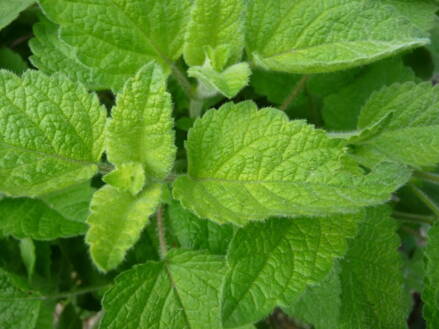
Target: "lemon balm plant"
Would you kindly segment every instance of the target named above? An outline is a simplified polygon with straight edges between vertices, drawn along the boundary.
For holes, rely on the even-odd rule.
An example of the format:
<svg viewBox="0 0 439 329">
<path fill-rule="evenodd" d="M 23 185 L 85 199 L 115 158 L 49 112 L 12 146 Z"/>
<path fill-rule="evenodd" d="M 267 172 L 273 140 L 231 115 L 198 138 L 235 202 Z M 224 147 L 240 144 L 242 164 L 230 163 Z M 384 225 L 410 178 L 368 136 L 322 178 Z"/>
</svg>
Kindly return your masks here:
<svg viewBox="0 0 439 329">
<path fill-rule="evenodd" d="M 435 173 L 439 158 L 439 90 L 432 81 L 439 68 L 439 3 L 430 0 L 43 0 L 0 0 L 0 24 L 2 40 L 0 51 L 0 220 L 0 329 L 90 328 L 113 329 L 214 329 L 231 328 L 402 329 L 425 323 L 428 329 L 439 328 L 439 174 Z"/>
</svg>

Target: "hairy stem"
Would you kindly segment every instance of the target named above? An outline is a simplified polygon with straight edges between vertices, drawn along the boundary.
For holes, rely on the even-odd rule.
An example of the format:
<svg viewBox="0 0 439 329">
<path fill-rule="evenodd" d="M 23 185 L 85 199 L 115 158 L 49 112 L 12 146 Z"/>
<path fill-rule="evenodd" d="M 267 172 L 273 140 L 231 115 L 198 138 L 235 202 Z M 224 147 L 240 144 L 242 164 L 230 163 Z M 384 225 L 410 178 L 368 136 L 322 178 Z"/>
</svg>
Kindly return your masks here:
<svg viewBox="0 0 439 329">
<path fill-rule="evenodd" d="M 300 93 L 304 88 L 310 76 L 304 75 L 301 79 L 295 86 L 287 97 L 281 105 L 279 109 L 284 112 L 294 101 Z"/>
<path fill-rule="evenodd" d="M 195 89 L 194 88 L 186 76 L 180 69 L 177 65 L 173 64 L 172 63 L 171 69 L 172 67 L 172 72 L 175 78 L 182 89 L 186 95 L 190 100 L 196 99 Z"/>
<path fill-rule="evenodd" d="M 160 206 L 157 212 L 157 231 L 159 240 L 160 256 L 163 260 L 166 256 L 168 251 L 166 239 L 166 233 L 165 229 L 163 212 L 163 208 L 164 207 Z"/>
<path fill-rule="evenodd" d="M 420 178 L 420 179 L 432 182 L 438 184 L 439 184 L 439 174 L 429 172 L 415 171 L 414 173 L 414 177 Z"/>
<path fill-rule="evenodd" d="M 424 223 L 432 225 L 435 219 L 435 217 L 434 216 L 415 214 L 397 211 L 394 211 L 392 216 L 400 219 L 404 221 L 406 221 L 418 223 Z"/>
<path fill-rule="evenodd" d="M 411 183 L 411 187 L 413 191 L 418 198 L 420 200 L 433 212 L 436 218 L 439 218 L 439 206 L 423 191 L 416 186 L 412 184 Z"/>
</svg>

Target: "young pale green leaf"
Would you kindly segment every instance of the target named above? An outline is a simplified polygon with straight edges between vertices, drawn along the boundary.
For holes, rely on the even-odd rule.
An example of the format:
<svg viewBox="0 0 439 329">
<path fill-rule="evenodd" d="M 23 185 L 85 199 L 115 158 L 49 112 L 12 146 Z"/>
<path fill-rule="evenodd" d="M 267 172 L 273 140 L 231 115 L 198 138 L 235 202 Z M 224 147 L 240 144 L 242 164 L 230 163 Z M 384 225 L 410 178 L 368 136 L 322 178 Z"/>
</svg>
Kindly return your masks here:
<svg viewBox="0 0 439 329">
<path fill-rule="evenodd" d="M 325 279 L 316 285 L 308 287 L 304 293 L 299 299 L 295 301 L 293 305 L 282 308 L 286 313 L 294 318 L 313 325 L 313 329 L 338 329 L 338 320 L 341 303 L 340 297 L 341 293 L 341 284 L 339 276 L 340 269 L 337 263 Z"/>
<path fill-rule="evenodd" d="M 181 247 L 190 249 L 201 250 L 207 250 L 212 254 L 226 254 L 230 242 L 233 236 L 234 230 L 231 225 L 220 225 L 207 220 L 199 218 L 183 208 L 178 202 L 174 201 L 168 206 L 167 214 L 172 232 L 176 237 Z"/>
<path fill-rule="evenodd" d="M 340 261 L 341 269 L 340 279 L 342 290 L 339 329 L 362 329 L 367 328 L 386 329 L 390 328 L 401 329 L 407 328 L 406 321 L 408 315 L 407 301 L 403 287 L 402 268 L 401 258 L 397 251 L 400 241 L 396 231 L 396 224 L 390 216 L 390 209 L 386 207 L 368 208 L 365 220 L 360 224 L 358 236 L 349 243 L 349 249 L 344 259 Z"/>
<path fill-rule="evenodd" d="M 428 244 L 425 253 L 426 258 L 424 290 L 422 296 L 424 303 L 423 313 L 428 325 L 428 329 L 435 329 L 439 321 L 439 225 L 437 222 L 430 230 L 428 234 Z"/>
<path fill-rule="evenodd" d="M 64 188 L 92 177 L 97 172 L 97 164 L 103 151 L 106 112 L 95 95 L 91 95 L 82 87 L 59 75 L 49 77 L 34 71 L 28 71 L 20 78 L 6 71 L 0 71 L 0 191 L 16 196 L 34 196 Z"/>
<path fill-rule="evenodd" d="M 210 110 L 203 118 L 198 120 L 190 131 L 186 146 L 188 153 L 188 174 L 177 179 L 174 185 L 173 195 L 186 207 L 202 218 L 208 218 L 220 223 L 231 222 L 242 225 L 252 220 L 260 220 L 273 216 L 326 215 L 332 213 L 355 212 L 358 207 L 381 203 L 389 199 L 391 193 L 409 179 L 409 171 L 399 164 L 383 163 L 366 175 L 355 163 L 348 158 L 343 143 L 329 138 L 323 130 L 318 130 L 302 121 L 289 121 L 285 114 L 275 109 L 266 109 L 258 110 L 255 104 L 249 101 L 237 104 L 229 103 L 216 110 Z"/>
<path fill-rule="evenodd" d="M 59 212 L 41 200 L 25 198 L 5 198 L 0 201 L 0 232 L 8 236 L 11 235 L 17 238 L 24 238 L 28 237 L 37 240 L 50 240 L 58 238 L 72 237 L 86 233 L 87 226 L 83 223 L 66 218 Z"/>
<path fill-rule="evenodd" d="M 307 287 L 322 281 L 330 271 L 336 258 L 343 256 L 347 248 L 347 239 L 355 236 L 358 222 L 364 215 L 360 213 L 353 215 L 335 215 L 330 217 L 286 219 L 280 218 L 272 219 L 264 223 L 251 223 L 237 232 L 233 239 L 227 255 L 227 261 L 231 270 L 227 273 L 223 294 L 223 320 L 225 328 L 231 328 L 260 320 L 272 311 L 276 305 L 286 306 L 301 295 Z"/>
<path fill-rule="evenodd" d="M 405 66 L 401 58 L 388 59 L 369 66 L 365 68 L 358 73 L 353 81 L 338 90 L 324 99 L 324 105 L 322 114 L 326 127 L 332 130 L 339 130 L 343 131 L 356 129 L 359 115 L 362 108 L 373 92 L 391 84 L 398 82 L 413 81 L 415 76 L 412 70 Z"/>
<path fill-rule="evenodd" d="M 311 6 L 308 0 L 287 1 L 269 0 L 255 0 L 248 3 L 247 46 L 247 50 L 255 63 L 269 69 L 294 73 L 314 73 L 335 71 L 369 63 L 395 54 L 414 47 L 418 47 L 428 43 L 428 35 L 420 30 L 408 20 L 391 7 L 372 1 L 330 0 L 321 0 L 313 1 Z M 301 22 L 294 25 L 290 22 Z"/>
<path fill-rule="evenodd" d="M 75 54 L 74 49 L 64 42 L 59 36 L 59 27 L 42 16 L 39 22 L 33 26 L 33 32 L 35 37 L 28 42 L 33 54 L 29 59 L 33 65 L 43 72 L 49 74 L 61 72 L 68 76 L 71 80 L 81 82 L 91 89 L 105 89 L 106 86 L 98 85 L 92 69 L 79 62 Z"/>
<path fill-rule="evenodd" d="M 9 24 L 16 19 L 19 14 L 28 7 L 36 1 L 34 0 L 0 0 L 0 30 Z"/>
<path fill-rule="evenodd" d="M 439 160 L 439 87 L 432 87 L 430 83 L 423 83 L 417 84 L 408 82 L 403 84 L 396 84 L 384 88 L 373 94 L 361 111 L 358 125 L 358 129 L 364 129 L 377 123 L 390 113 L 392 113 L 391 120 L 379 135 L 369 140 L 361 142 L 357 147 L 357 151 L 360 156 L 381 159 L 389 159 L 402 162 L 417 167 L 435 165 Z"/>
<path fill-rule="evenodd" d="M 172 104 L 170 94 L 166 92 L 166 76 L 159 65 L 152 63 L 147 65 L 138 72 L 136 76 L 128 80 L 121 94 L 118 95 L 116 105 L 112 112 L 112 118 L 108 126 L 107 135 L 107 149 L 108 159 L 113 163 L 119 166 L 127 162 L 133 162 L 142 164 L 146 174 L 146 179 L 164 179 L 169 174 L 174 162 L 176 150 L 174 143 L 174 138 L 172 112 Z"/>
<path fill-rule="evenodd" d="M 61 38 L 75 49 L 78 60 L 91 68 L 96 74 L 95 78 L 99 85 L 118 90 L 122 88 L 124 82 L 148 62 L 155 60 L 168 68 L 182 53 L 185 30 L 189 20 L 191 0 L 115 0 L 111 1 L 101 0 L 86 2 L 79 0 L 39 0 L 43 10 L 51 20 L 60 25 Z"/>
<path fill-rule="evenodd" d="M 206 54 L 208 47 L 212 53 L 210 57 L 218 57 L 214 54 L 218 52 L 222 53 L 227 49 L 227 55 L 224 59 L 213 66 L 215 71 L 221 71 L 228 65 L 238 62 L 241 58 L 244 46 L 245 0 L 195 0 L 193 6 L 191 13 L 191 17 L 186 35 L 184 47 L 184 57 L 189 66 L 200 66 L 204 64 L 207 59 Z"/>
<path fill-rule="evenodd" d="M 5 69 L 13 72 L 17 74 L 22 74 L 28 67 L 27 63 L 24 60 L 17 52 L 15 52 L 8 48 L 0 48 L 0 67 L 1 69 Z"/>
<path fill-rule="evenodd" d="M 204 66 L 196 66 L 189 68 L 188 73 L 189 76 L 196 78 L 201 81 L 201 83 L 205 85 L 208 90 L 212 90 L 215 92 L 219 92 L 230 99 L 236 96 L 240 91 L 242 89 L 248 85 L 251 73 L 251 69 L 247 63 L 240 63 L 232 65 L 221 72 L 216 71 L 211 65 L 210 62 L 206 62 Z"/>
<path fill-rule="evenodd" d="M 25 239 L 21 239 L 19 244 L 20 250 L 21 259 L 22 259 L 24 265 L 25 265 L 28 276 L 28 278 L 29 282 L 34 273 L 35 268 L 36 258 L 35 245 L 32 239 L 28 238 L 23 238 Z"/>
<path fill-rule="evenodd" d="M 5 329 L 34 329 L 39 315 L 41 303 L 41 299 L 38 298 L 38 294 L 30 292 L 23 279 L 5 271 L 6 270 L 0 269 L 0 328 Z"/>
<path fill-rule="evenodd" d="M 177 250 L 172 250 L 162 262 L 149 262 L 122 273 L 115 281 L 115 286 L 106 293 L 103 300 L 105 313 L 101 323 L 100 329 L 174 328 L 183 329 L 222 329 L 220 315 L 220 291 L 226 269 L 223 257 L 210 255 L 200 252 Z"/>
<path fill-rule="evenodd" d="M 161 193 L 162 188 L 160 184 L 153 184 L 146 188 L 137 196 L 133 196 L 131 193 L 122 191 L 109 185 L 105 186 L 94 194 L 91 205 L 91 213 L 87 221 L 90 226 L 90 228 L 86 236 L 86 241 L 90 247 L 90 253 L 94 263 L 102 271 L 108 271 L 114 269 L 123 261 L 127 251 L 136 243 L 143 229 L 148 222 L 149 218 L 154 212 L 160 201 Z"/>
<path fill-rule="evenodd" d="M 136 162 L 126 162 L 128 163 L 123 163 L 113 171 L 103 177 L 104 182 L 125 191 L 129 192 L 134 195 L 138 194 L 141 191 L 145 184 L 146 180 L 143 164 Z"/>
</svg>

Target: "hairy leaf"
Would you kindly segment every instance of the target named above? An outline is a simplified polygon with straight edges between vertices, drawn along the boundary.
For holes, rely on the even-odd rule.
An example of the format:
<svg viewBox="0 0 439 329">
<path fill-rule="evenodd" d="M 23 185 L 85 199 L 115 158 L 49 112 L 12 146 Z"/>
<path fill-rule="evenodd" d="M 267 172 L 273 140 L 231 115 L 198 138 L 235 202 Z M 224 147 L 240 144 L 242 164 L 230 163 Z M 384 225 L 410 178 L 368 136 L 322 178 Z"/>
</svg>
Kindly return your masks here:
<svg viewBox="0 0 439 329">
<path fill-rule="evenodd" d="M 204 249 L 213 254 L 226 254 L 230 242 L 233 236 L 234 230 L 231 225 L 220 225 L 207 220 L 199 218 L 183 208 L 178 202 L 174 201 L 168 206 L 167 214 L 172 232 L 176 237 L 181 247 L 191 249 L 202 250 Z"/>
<path fill-rule="evenodd" d="M 219 92 L 230 99 L 236 96 L 244 87 L 248 85 L 249 79 L 251 72 L 249 65 L 246 63 L 241 63 L 235 64 L 220 72 L 216 71 L 211 65 L 209 61 L 204 65 L 191 67 L 188 71 L 188 75 L 198 79 L 205 85 L 208 90 L 212 90 L 215 92 Z"/>
<path fill-rule="evenodd" d="M 103 151 L 104 141 L 103 135 L 106 117 L 105 109 L 100 105 L 96 96 L 90 94 L 82 87 L 59 75 L 49 77 L 34 71 L 28 71 L 20 78 L 6 71 L 0 71 L 0 191 L 16 196 L 33 196 L 64 188 L 92 177 L 97 172 L 97 164 Z"/>
<path fill-rule="evenodd" d="M 92 89 L 104 89 L 105 85 L 101 85 L 97 83 L 93 70 L 80 62 L 76 57 L 74 49 L 64 42 L 59 36 L 59 27 L 42 16 L 39 23 L 34 24 L 33 28 L 34 38 L 29 41 L 29 45 L 32 51 L 33 55 L 29 58 L 33 65 L 43 72 L 50 74 L 58 72 L 62 72 L 74 81 L 78 81 L 83 83 L 88 87 Z"/>
<path fill-rule="evenodd" d="M 336 264 L 324 280 L 313 286 L 309 286 L 302 296 L 291 306 L 283 308 L 290 316 L 308 323 L 312 324 L 314 329 L 338 329 L 338 320 L 341 303 L 340 297 L 341 291 L 341 284 L 339 276 L 339 266 Z"/>
<path fill-rule="evenodd" d="M 118 95 L 116 105 L 112 112 L 112 118 L 108 126 L 107 139 L 107 149 L 108 159 L 118 167 L 127 162 L 134 162 L 143 164 L 147 179 L 164 179 L 169 174 L 174 162 L 176 150 L 174 143 L 174 138 L 172 112 L 172 106 L 170 94 L 166 92 L 166 76 L 161 68 L 156 64 L 151 63 L 140 70 L 136 76 L 127 81 L 122 93 Z"/>
<path fill-rule="evenodd" d="M 439 225 L 437 222 L 430 230 L 428 234 L 428 245 L 425 251 L 426 260 L 424 290 L 422 296 L 424 303 L 423 313 L 428 325 L 428 329 L 434 329 L 439 322 Z"/>
<path fill-rule="evenodd" d="M 103 179 L 106 183 L 125 191 L 129 192 L 134 195 L 140 192 L 145 184 L 146 179 L 143 164 L 136 162 L 126 162 L 128 163 L 123 163 L 113 171 L 103 177 Z"/>
<path fill-rule="evenodd" d="M 104 0 L 91 1 L 75 0 L 40 0 L 40 5 L 51 20 L 60 25 L 61 38 L 75 49 L 78 60 L 93 69 L 96 74 L 95 78 L 99 85 L 118 90 L 122 88 L 125 80 L 133 75 L 148 62 L 155 60 L 168 68 L 182 53 L 185 30 L 188 23 L 191 1 L 187 0 L 114 0 L 110 1 Z"/>
<path fill-rule="evenodd" d="M 0 30 L 6 26 L 14 20 L 16 19 L 19 14 L 33 3 L 36 1 L 34 0 L 0 0 Z"/>
<path fill-rule="evenodd" d="M 20 198 L 6 198 L 0 201 L 0 231 L 6 235 L 11 235 L 17 238 L 22 238 L 29 237 L 36 240 L 50 240 L 58 238 L 62 238 L 76 236 L 85 233 L 87 226 L 83 223 L 65 218 L 61 213 L 47 205 L 45 202 L 36 199 Z"/>
<path fill-rule="evenodd" d="M 247 31 L 247 50 L 257 64 L 270 69 L 295 73 L 309 73 L 328 72 L 366 64 L 395 54 L 408 49 L 424 45 L 428 42 L 427 34 L 422 31 L 391 7 L 371 1 L 333 0 L 321 0 L 310 2 L 306 0 L 290 1 L 266 0 L 255 0 L 248 3 L 249 9 Z M 301 22 L 294 25 L 290 22 Z"/>
<path fill-rule="evenodd" d="M 360 224 L 358 236 L 349 243 L 349 249 L 345 257 L 341 262 L 341 272 L 340 277 L 342 289 L 341 298 L 340 320 L 339 329 L 361 329 L 368 328 L 385 329 L 389 328 L 402 329 L 407 327 L 406 322 L 408 309 L 403 288 L 402 267 L 401 259 L 397 252 L 400 242 L 396 232 L 396 224 L 390 216 L 389 208 L 382 207 L 368 209 L 366 219 Z"/>
<path fill-rule="evenodd" d="M 100 329 L 115 329 L 124 328 L 128 329 L 147 328 L 155 329 L 164 328 L 193 329 L 222 329 L 220 315 L 220 296 L 221 286 L 226 268 L 224 260 L 221 256 L 213 256 L 200 252 L 172 250 L 162 262 L 149 262 L 145 264 L 136 266 L 132 269 L 123 273 L 116 279 L 115 286 L 105 294 L 103 302 L 105 312 Z"/>
<path fill-rule="evenodd" d="M 193 6 L 191 13 L 191 17 L 186 35 L 184 49 L 184 57 L 189 66 L 200 66 L 204 64 L 207 58 L 206 53 L 211 52 L 213 58 L 217 52 L 223 53 L 226 49 L 227 55 L 218 65 L 214 65 L 214 69 L 218 71 L 222 71 L 226 65 L 238 62 L 241 58 L 244 46 L 245 0 L 195 0 Z"/>
<path fill-rule="evenodd" d="M 359 154 L 365 157 L 371 157 L 379 159 L 389 159 L 399 161 L 417 167 L 433 165 L 439 162 L 439 87 L 433 87 L 428 83 L 416 84 L 412 82 L 397 84 L 384 88 L 373 94 L 361 111 L 358 128 L 363 129 L 375 124 L 388 114 L 392 113 L 391 121 L 387 124 L 385 129 L 377 136 L 361 143 L 358 147 Z"/>
<path fill-rule="evenodd" d="M 332 130 L 352 130 L 356 129 L 359 115 L 362 108 L 373 92 L 396 82 L 413 81 L 415 76 L 412 70 L 404 65 L 400 58 L 385 60 L 369 66 L 361 71 L 352 82 L 346 85 L 324 99 L 324 107 L 322 112 L 326 127 Z"/>
<path fill-rule="evenodd" d="M 90 226 L 90 228 L 86 236 L 86 241 L 90 247 L 90 253 L 94 263 L 102 271 L 108 271 L 114 269 L 123 261 L 127 251 L 136 243 L 143 229 L 148 222 L 149 218 L 154 212 L 159 203 L 161 194 L 161 184 L 152 184 L 141 192 L 137 197 L 128 192 L 124 192 L 109 185 L 105 186 L 94 194 L 91 205 L 91 213 L 87 221 Z"/>
<path fill-rule="evenodd" d="M 362 214 L 354 215 L 338 215 L 320 218 L 272 219 L 264 223 L 251 223 L 237 232 L 228 251 L 227 259 L 230 269 L 226 279 L 223 295 L 223 317 L 225 328 L 231 328 L 260 320 L 270 312 L 278 305 L 286 306 L 301 295 L 308 286 L 315 284 L 324 279 L 331 269 L 335 258 L 343 256 L 347 248 L 347 239 L 355 236 L 358 221 L 362 218 Z"/>
<path fill-rule="evenodd" d="M 202 218 L 208 218 L 220 223 L 231 222 L 242 225 L 251 220 L 260 220 L 273 216 L 325 215 L 332 213 L 355 212 L 358 207 L 381 203 L 389 199 L 390 194 L 408 179 L 409 172 L 401 166 L 389 163 L 381 164 L 367 175 L 352 161 L 348 159 L 342 142 L 331 139 L 322 130 L 318 130 L 302 121 L 289 121 L 283 113 L 274 109 L 266 109 L 258 110 L 255 104 L 250 101 L 237 104 L 229 103 L 216 110 L 210 110 L 202 119 L 198 120 L 190 131 L 186 146 L 188 153 L 188 174 L 178 178 L 174 185 L 174 196 L 186 207 Z"/>
<path fill-rule="evenodd" d="M 0 328 L 5 329 L 34 329 L 39 315 L 41 301 L 36 293 L 30 292 L 23 279 L 5 271 L 6 270 L 0 269 Z"/>
</svg>

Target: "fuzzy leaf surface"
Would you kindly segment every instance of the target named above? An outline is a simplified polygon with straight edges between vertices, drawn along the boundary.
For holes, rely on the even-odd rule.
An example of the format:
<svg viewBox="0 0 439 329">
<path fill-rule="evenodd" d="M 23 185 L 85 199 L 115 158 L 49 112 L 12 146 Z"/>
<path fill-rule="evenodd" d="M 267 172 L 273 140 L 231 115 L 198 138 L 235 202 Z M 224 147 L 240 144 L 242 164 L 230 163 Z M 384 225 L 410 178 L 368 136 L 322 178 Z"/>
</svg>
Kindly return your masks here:
<svg viewBox="0 0 439 329">
<path fill-rule="evenodd" d="M 94 194 L 91 205 L 91 213 L 87 221 L 90 227 L 86 237 L 86 241 L 90 247 L 90 253 L 94 263 L 101 271 L 108 271 L 114 269 L 123 261 L 127 251 L 137 242 L 143 229 L 148 222 L 150 217 L 155 211 L 159 203 L 161 195 L 161 184 L 153 184 L 143 190 L 139 195 L 135 196 L 128 192 L 122 191 L 110 185 L 106 185 Z"/>
<path fill-rule="evenodd" d="M 38 72 L 28 71 L 20 78 L 6 71 L 0 71 L 0 191 L 16 196 L 33 196 L 64 188 L 91 178 L 97 172 L 97 163 L 100 159 L 104 146 L 104 130 L 107 113 L 95 95 L 89 94 L 86 89 L 59 75 L 49 77 Z"/>
<path fill-rule="evenodd" d="M 0 0 L 0 30 L 16 19 L 19 14 L 33 3 L 36 1 L 34 0 L 13 0 L 15 1 L 7 0 Z"/>
<path fill-rule="evenodd" d="M 108 126 L 107 137 L 107 152 L 109 161 L 118 166 L 128 162 L 139 163 L 143 165 L 147 179 L 164 179 L 169 174 L 174 162 L 176 150 L 174 143 L 174 137 L 172 113 L 172 104 L 170 95 L 166 90 L 166 81 L 167 77 L 159 65 L 151 63 L 142 68 L 135 77 L 127 81 L 122 93 L 118 95 L 116 105 L 112 112 L 112 118 Z"/>
<path fill-rule="evenodd" d="M 220 315 L 220 292 L 226 268 L 224 258 L 220 256 L 213 256 L 205 253 L 180 250 L 172 250 L 162 262 L 150 262 L 135 267 L 116 278 L 115 286 L 105 294 L 103 302 L 105 313 L 100 329 L 127 329 L 148 328 L 152 329 L 167 328 L 192 329 L 222 329 Z"/>
<path fill-rule="evenodd" d="M 363 129 L 373 125 L 391 112 L 392 118 L 380 135 L 361 143 L 358 147 L 358 151 L 362 156 L 383 159 L 389 159 L 402 162 L 417 167 L 433 165 L 439 162 L 439 87 L 433 87 L 427 82 L 418 84 L 409 82 L 402 84 L 396 84 L 384 88 L 373 94 L 361 111 L 358 128 Z"/>
<path fill-rule="evenodd" d="M 191 13 L 191 17 L 186 35 L 184 49 L 184 57 L 187 64 L 191 66 L 202 66 L 205 62 L 207 49 L 214 53 L 218 52 L 222 52 L 227 48 L 228 55 L 225 61 L 215 69 L 220 71 L 228 64 L 233 64 L 240 61 L 244 47 L 245 0 L 195 0 L 193 6 Z"/>
<path fill-rule="evenodd" d="M 41 300 L 37 299 L 37 294 L 29 292 L 28 288 L 25 284 L 23 279 L 5 271 L 6 270 L 0 269 L 0 328 L 5 329 L 34 329 L 40 312 Z"/>
<path fill-rule="evenodd" d="M 401 258 L 397 251 L 400 244 L 399 238 L 397 234 L 395 221 L 390 216 L 390 208 L 382 207 L 368 209 L 365 220 L 359 225 L 359 233 L 349 244 L 349 249 L 345 257 L 340 261 L 341 269 L 340 280 L 342 285 L 340 317 L 339 329 L 357 329 L 370 328 L 385 329 L 389 328 L 402 329 L 407 328 L 406 322 L 408 315 L 405 293 L 403 289 L 402 266 Z"/>
<path fill-rule="evenodd" d="M 424 303 L 423 313 L 428 325 L 428 329 L 434 329 L 439 321 L 439 225 L 437 222 L 430 230 L 428 233 L 428 244 L 425 253 L 426 258 L 424 290 L 422 296 Z"/>
<path fill-rule="evenodd" d="M 305 218 L 288 219 L 280 218 L 271 219 L 264 223 L 251 223 L 237 232 L 233 239 L 227 255 L 227 261 L 230 267 L 225 283 L 223 294 L 223 320 L 225 328 L 230 328 L 258 321 L 271 312 L 275 306 L 284 306 L 288 305 L 302 294 L 308 286 L 315 284 L 324 279 L 331 269 L 336 258 L 343 256 L 347 249 L 347 239 L 355 236 L 358 222 L 363 217 L 362 213 L 354 215 L 337 215 L 329 217 Z"/>
<path fill-rule="evenodd" d="M 49 240 L 77 236 L 86 232 L 87 226 L 83 223 L 65 218 L 62 214 L 50 207 L 45 202 L 36 199 L 22 198 L 6 198 L 0 201 L 0 231 L 7 236 L 11 235 L 17 238 L 24 238 L 28 237 L 37 240 Z"/>
<path fill-rule="evenodd" d="M 230 222 L 242 225 L 252 220 L 260 220 L 273 216 L 326 215 L 330 213 L 355 212 L 358 207 L 381 203 L 389 199 L 390 194 L 408 179 L 409 172 L 400 165 L 388 163 L 379 164 L 371 173 L 366 175 L 354 162 L 347 158 L 345 148 L 342 142 L 331 139 L 322 130 L 318 130 L 302 121 L 289 121 L 285 114 L 280 111 L 270 108 L 259 110 L 253 102 L 245 102 L 237 104 L 229 103 L 216 110 L 211 110 L 195 123 L 194 127 L 190 130 L 186 146 L 188 154 L 188 174 L 177 179 L 174 185 L 174 195 L 182 204 L 200 217 L 211 219 L 220 223 Z"/>
<path fill-rule="evenodd" d="M 155 60 L 168 68 L 182 54 L 185 30 L 189 20 L 191 0 L 164 0 L 160 1 L 152 0 L 99 0 L 91 2 L 85 2 L 81 0 L 41 0 L 40 5 L 51 20 L 60 25 L 61 38 L 75 49 L 78 60 L 97 72 L 95 77 L 99 84 L 108 88 L 119 90 L 123 87 L 124 82 L 148 62 Z"/>
<path fill-rule="evenodd" d="M 392 7 L 371 1 L 333 0 L 321 0 L 310 2 L 306 0 L 291 1 L 263 0 L 255 0 L 248 3 L 247 50 L 257 64 L 272 70 L 283 71 L 294 73 L 312 73 L 329 72 L 366 64 L 382 58 L 388 57 L 408 49 L 428 44 L 428 35 L 420 30 Z M 291 22 L 300 22 L 300 24 L 291 24 Z"/>
</svg>

